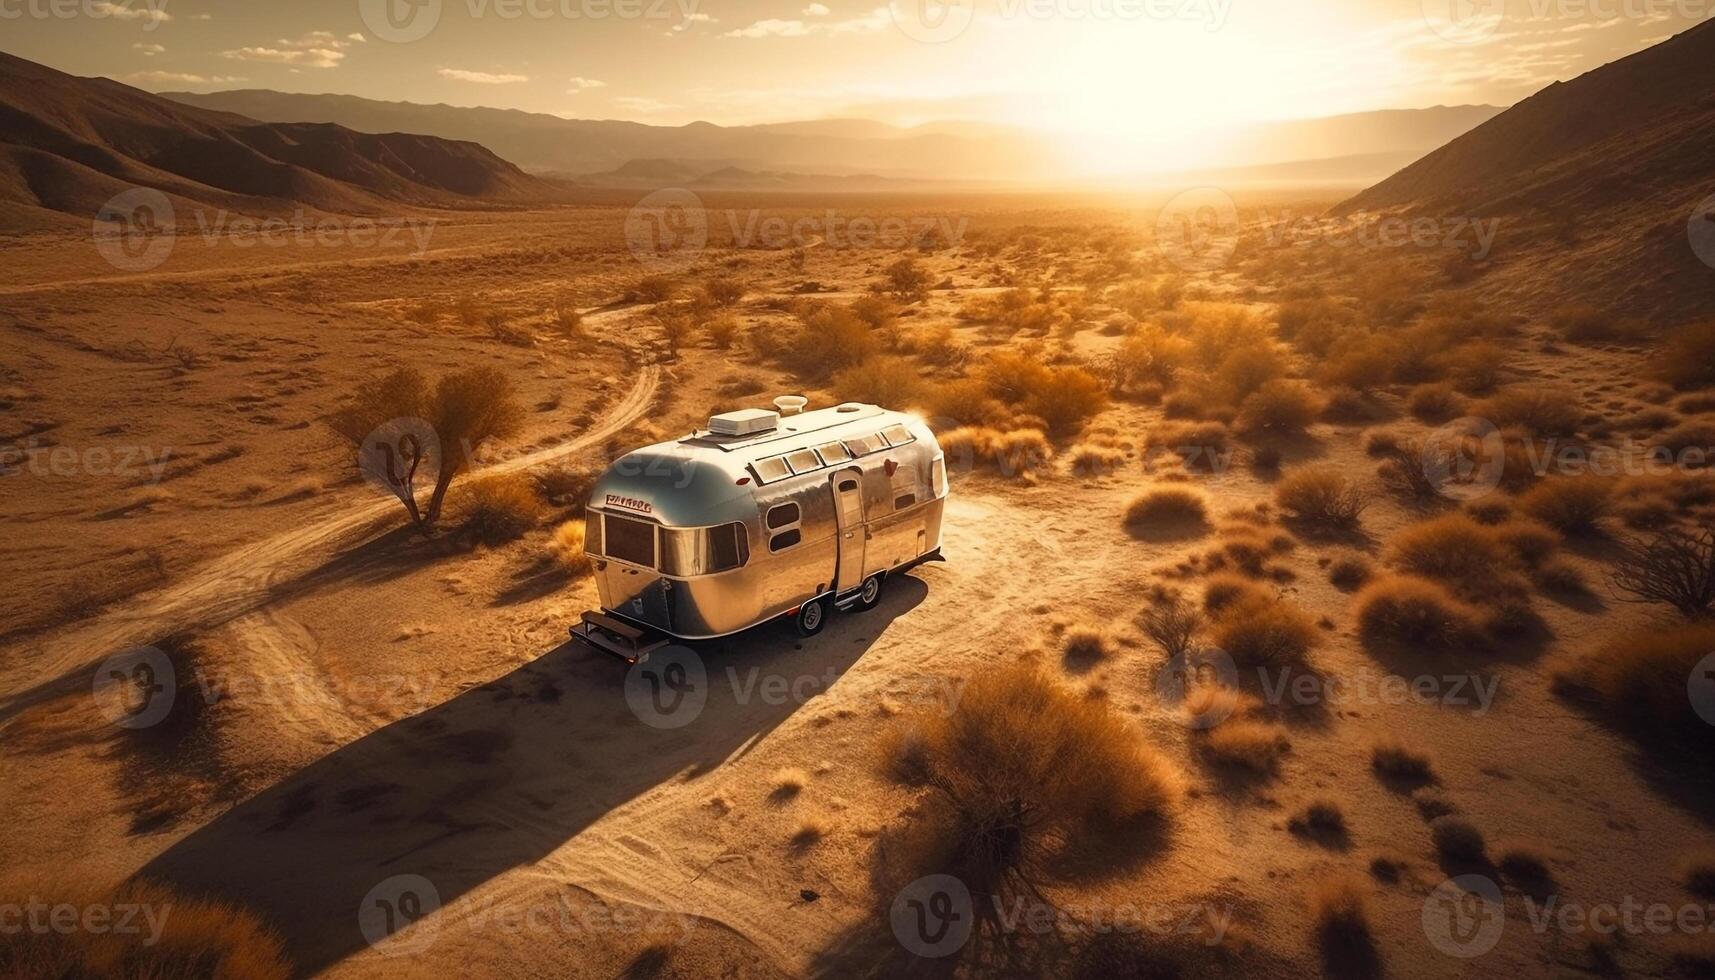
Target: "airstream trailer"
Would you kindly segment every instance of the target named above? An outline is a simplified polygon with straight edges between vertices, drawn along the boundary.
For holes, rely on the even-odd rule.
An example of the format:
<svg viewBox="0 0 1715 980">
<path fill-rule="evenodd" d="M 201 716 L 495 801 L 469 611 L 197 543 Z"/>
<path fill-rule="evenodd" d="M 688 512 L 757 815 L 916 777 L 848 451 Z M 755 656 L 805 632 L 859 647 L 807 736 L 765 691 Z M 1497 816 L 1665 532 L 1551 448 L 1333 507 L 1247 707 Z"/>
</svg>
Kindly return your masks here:
<svg viewBox="0 0 1715 980">
<path fill-rule="evenodd" d="M 603 609 L 586 613 L 572 634 L 597 648 L 635 662 L 666 642 L 723 637 L 779 617 L 792 617 L 802 635 L 815 635 L 835 609 L 868 609 L 876 606 L 888 576 L 925 561 L 940 560 L 942 521 L 948 486 L 945 458 L 931 430 L 917 417 L 855 402 L 804 413 L 804 399 L 794 396 L 775 400 L 778 411 L 750 409 L 716 416 L 688 437 L 636 450 L 615 461 L 591 490 L 585 538 Z"/>
</svg>

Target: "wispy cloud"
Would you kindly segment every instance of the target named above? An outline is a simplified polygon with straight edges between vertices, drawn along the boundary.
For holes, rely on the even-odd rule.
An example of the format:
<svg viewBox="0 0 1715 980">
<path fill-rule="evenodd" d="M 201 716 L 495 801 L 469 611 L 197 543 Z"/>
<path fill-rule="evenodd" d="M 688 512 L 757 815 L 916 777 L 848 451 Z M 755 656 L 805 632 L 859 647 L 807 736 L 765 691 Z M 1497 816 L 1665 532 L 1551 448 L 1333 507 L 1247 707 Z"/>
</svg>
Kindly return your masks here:
<svg viewBox="0 0 1715 980">
<path fill-rule="evenodd" d="M 161 23 L 169 21 L 173 18 L 162 8 L 165 4 L 148 5 L 133 3 L 120 4 L 102 0 L 98 0 L 88 8 L 96 17 L 110 17 L 120 20 L 146 20 L 153 23 Z"/>
<path fill-rule="evenodd" d="M 337 68 L 346 56 L 344 50 L 352 45 L 354 36 L 359 43 L 364 39 L 355 35 L 339 36 L 329 31 L 310 31 L 294 39 L 281 38 L 268 45 L 243 47 L 221 52 L 222 57 L 238 60 L 288 65 L 296 67 Z"/>
<path fill-rule="evenodd" d="M 607 83 L 599 80 L 575 76 L 569 79 L 568 94 L 576 94 L 582 91 L 607 87 Z"/>
<path fill-rule="evenodd" d="M 726 32 L 723 36 L 734 38 L 764 38 L 768 37 L 791 38 L 825 34 L 831 35 L 876 33 L 887 29 L 892 21 L 887 8 L 880 7 L 863 16 L 835 21 L 820 21 L 809 23 L 802 19 L 784 19 L 772 18 L 757 21 L 745 27 Z M 806 16 L 821 17 L 831 13 L 823 4 L 815 3 L 803 11 Z"/>
<path fill-rule="evenodd" d="M 152 57 L 163 53 L 167 50 L 163 45 L 147 43 L 134 43 L 131 47 L 139 52 L 146 57 Z"/>
<path fill-rule="evenodd" d="M 614 104 L 622 108 L 645 114 L 670 111 L 681 108 L 678 104 L 664 102 L 653 98 L 643 97 L 620 97 L 613 100 Z"/>
<path fill-rule="evenodd" d="M 696 24 L 703 23 L 719 23 L 714 17 L 705 13 L 695 12 L 689 14 L 682 20 L 667 30 L 667 36 L 686 31 Z"/>
<path fill-rule="evenodd" d="M 124 77 L 129 81 L 148 84 L 225 84 L 243 82 L 245 78 L 238 76 L 206 76 L 189 73 L 155 70 L 132 73 Z"/>
<path fill-rule="evenodd" d="M 506 73 L 492 73 L 443 67 L 438 70 L 437 74 L 442 77 L 459 81 L 495 85 L 528 82 L 528 76 Z"/>
</svg>

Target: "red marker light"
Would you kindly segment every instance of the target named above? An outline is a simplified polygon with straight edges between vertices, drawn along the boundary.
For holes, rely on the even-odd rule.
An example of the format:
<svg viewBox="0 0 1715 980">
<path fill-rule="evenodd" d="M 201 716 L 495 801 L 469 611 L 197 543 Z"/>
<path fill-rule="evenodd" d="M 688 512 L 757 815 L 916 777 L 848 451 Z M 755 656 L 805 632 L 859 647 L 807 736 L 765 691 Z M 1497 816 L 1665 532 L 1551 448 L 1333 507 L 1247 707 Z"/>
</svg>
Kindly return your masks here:
<svg viewBox="0 0 1715 980">
<path fill-rule="evenodd" d="M 741 477 L 736 481 L 738 486 L 744 486 L 748 485 L 750 481 L 750 477 Z"/>
</svg>

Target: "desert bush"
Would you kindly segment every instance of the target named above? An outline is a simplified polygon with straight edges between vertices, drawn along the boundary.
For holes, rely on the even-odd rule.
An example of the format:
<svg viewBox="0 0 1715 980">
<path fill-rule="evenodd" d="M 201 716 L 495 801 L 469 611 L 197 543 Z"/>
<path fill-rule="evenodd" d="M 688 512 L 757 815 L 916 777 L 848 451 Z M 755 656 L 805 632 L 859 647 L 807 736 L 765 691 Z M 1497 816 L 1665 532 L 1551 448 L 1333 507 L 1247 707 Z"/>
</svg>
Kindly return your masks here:
<svg viewBox="0 0 1715 980">
<path fill-rule="evenodd" d="M 1276 501 L 1282 508 L 1308 523 L 1338 528 L 1354 526 L 1369 502 L 1363 489 L 1347 477 L 1336 465 L 1302 467 L 1289 473 L 1276 486 Z"/>
<path fill-rule="evenodd" d="M 1034 429 L 1003 431 L 985 427 L 966 426 L 940 434 L 938 440 L 948 461 L 949 469 L 956 472 L 980 468 L 993 468 L 1005 476 L 1026 476 L 1048 466 L 1053 457 L 1053 450 L 1044 433 Z"/>
<path fill-rule="evenodd" d="M 702 286 L 702 296 L 709 305 L 721 308 L 735 306 L 741 301 L 747 290 L 746 286 L 739 280 L 727 276 L 706 281 Z"/>
<path fill-rule="evenodd" d="M 1469 599 L 1480 601 L 1486 597 L 1517 590 L 1517 570 L 1513 555 L 1499 539 L 1494 528 L 1480 524 L 1463 513 L 1450 513 L 1403 528 L 1390 542 L 1390 558 L 1400 568 L 1409 573 L 1438 581 Z"/>
<path fill-rule="evenodd" d="M 1516 881 L 1530 883 L 1548 882 L 1552 877 L 1548 852 L 1542 847 L 1532 842 L 1512 840 L 1503 842 L 1497 849 L 1499 854 L 1497 865 L 1508 877 Z"/>
<path fill-rule="evenodd" d="M 1704 723 L 1686 689 L 1697 666 L 1715 647 L 1715 625 L 1704 622 L 1663 629 L 1637 630 L 1613 638 L 1561 676 L 1562 683 L 1585 691 L 1612 721 L 1650 744 L 1705 766 L 1715 757 L 1715 727 Z"/>
<path fill-rule="evenodd" d="M 1338 872 L 1317 879 L 1310 888 L 1308 896 L 1311 918 L 1318 942 L 1327 957 L 1338 959 L 1348 954 L 1334 951 L 1356 944 L 1365 945 L 1371 942 L 1371 917 L 1370 904 L 1373 889 L 1369 881 L 1359 874 L 1348 872 Z"/>
<path fill-rule="evenodd" d="M 1271 381 L 1286 375 L 1287 366 L 1284 359 L 1272 343 L 1241 347 L 1227 354 L 1213 373 L 1214 381 L 1233 403 L 1240 403 Z"/>
<path fill-rule="evenodd" d="M 1121 397 L 1129 397 L 1150 386 L 1157 390 L 1173 387 L 1191 357 L 1190 344 L 1182 338 L 1169 334 L 1156 325 L 1146 325 L 1134 331 L 1121 343 L 1112 358 L 1109 368 L 1114 393 Z"/>
<path fill-rule="evenodd" d="M 1314 356 L 1325 355 L 1334 342 L 1351 329 L 1351 315 L 1344 307 L 1324 297 L 1285 301 L 1277 311 L 1277 332 L 1279 336 L 1307 354 Z"/>
<path fill-rule="evenodd" d="M 936 707 L 908 720 L 883 747 L 883 771 L 896 780 L 924 791 L 921 807 L 887 851 L 903 883 L 935 872 L 955 875 L 971 890 L 985 934 L 999 926 L 995 911 L 1020 894 L 1039 897 L 1038 885 L 1054 877 L 1053 859 L 1070 850 L 1129 830 L 1139 819 L 1164 818 L 1184 791 L 1181 774 L 1143 741 L 1142 734 L 1101 700 L 1084 697 L 1058 683 L 1036 664 L 1021 663 L 977 673 L 950 707 Z"/>
<path fill-rule="evenodd" d="M 1684 327 L 1669 335 L 1654 362 L 1656 375 L 1663 381 L 1680 390 L 1687 390 L 1715 386 L 1715 320 L 1705 323 Z"/>
<path fill-rule="evenodd" d="M 1540 437 L 1575 435 L 1584 416 L 1577 394 L 1565 388 L 1536 385 L 1521 385 L 1515 384 L 1499 391 L 1477 406 L 1473 414 L 1486 418 L 1501 428 L 1516 426 Z"/>
<path fill-rule="evenodd" d="M 1204 749 L 1216 763 L 1240 768 L 1264 775 L 1276 769 L 1281 757 L 1289 751 L 1291 742 L 1286 732 L 1280 725 L 1268 722 L 1241 718 L 1228 720 L 1207 732 Z"/>
<path fill-rule="evenodd" d="M 1320 634 L 1313 620 L 1298 607 L 1281 598 L 1256 592 L 1246 592 L 1220 607 L 1211 630 L 1212 641 L 1242 666 L 1284 667 L 1306 665 L 1310 651 L 1320 643 Z"/>
<path fill-rule="evenodd" d="M 1173 590 L 1159 596 L 1138 615 L 1138 624 L 1146 637 L 1160 647 L 1170 661 L 1187 655 L 1197 635 L 1204 627 L 1205 619 L 1201 610 L 1181 593 Z"/>
<path fill-rule="evenodd" d="M 515 540 L 536 527 L 544 517 L 544 509 L 531 481 L 521 473 L 483 478 L 463 487 L 458 496 L 457 505 L 463 533 L 479 543 L 495 545 Z"/>
<path fill-rule="evenodd" d="M 1289 820 L 1289 829 L 1298 834 L 1328 838 L 1344 837 L 1349 831 L 1343 810 L 1337 802 L 1320 798 L 1309 803 Z"/>
<path fill-rule="evenodd" d="M 1588 534 L 1598 530 L 1600 520 L 1612 511 L 1612 484 L 1599 478 L 1566 476 L 1543 481 L 1525 492 L 1519 499 L 1520 509 L 1559 531 L 1569 534 Z"/>
<path fill-rule="evenodd" d="M 1344 424 L 1362 424 L 1374 421 L 1378 416 L 1378 410 L 1375 404 L 1361 393 L 1350 387 L 1339 386 L 1334 388 L 1326 394 L 1321 416 L 1325 421 Z"/>
<path fill-rule="evenodd" d="M 885 268 L 886 287 L 893 296 L 902 302 L 909 302 L 922 298 L 927 292 L 931 282 L 930 274 L 913 258 L 905 257 L 897 260 Z"/>
<path fill-rule="evenodd" d="M 570 339 L 580 339 L 583 335 L 583 315 L 570 298 L 562 295 L 554 299 L 550 320 L 555 331 L 563 337 Z"/>
<path fill-rule="evenodd" d="M 16 882 L 8 886 L 8 901 L 39 901 L 53 907 L 162 910 L 158 935 L 145 927 L 132 931 L 75 928 L 40 930 L 12 926 L 0 931 L 0 975 L 21 978 L 112 978 L 116 980 L 284 980 L 294 974 L 279 936 L 249 911 L 230 903 L 190 898 L 148 881 L 134 881 L 109 892 L 56 880 L 51 882 Z"/>
<path fill-rule="evenodd" d="M 1158 527 L 1166 525 L 1206 525 L 1208 519 L 1206 498 L 1201 492 L 1182 487 L 1164 487 L 1140 493 L 1128 503 L 1123 521 L 1129 527 Z"/>
<path fill-rule="evenodd" d="M 658 303 L 671 299 L 676 292 L 676 284 L 669 277 L 661 275 L 649 275 L 639 280 L 625 293 L 628 301 L 638 303 Z"/>
<path fill-rule="evenodd" d="M 810 378 L 827 377 L 844 368 L 861 363 L 878 352 L 879 345 L 869 327 L 846 306 L 821 305 L 804 312 L 790 342 L 782 352 L 789 365 L 800 375 Z"/>
<path fill-rule="evenodd" d="M 1438 855 L 1443 862 L 1463 865 L 1480 864 L 1486 862 L 1486 844 L 1483 834 L 1471 821 L 1459 816 L 1450 815 L 1437 818 L 1430 823 L 1430 834 Z"/>
<path fill-rule="evenodd" d="M 1244 599 L 1268 600 L 1273 598 L 1273 594 L 1248 578 L 1234 573 L 1222 572 L 1208 577 L 1204 585 L 1204 608 L 1210 615 L 1215 615 Z"/>
<path fill-rule="evenodd" d="M 1430 580 L 1408 576 L 1389 576 L 1374 581 L 1359 592 L 1355 600 L 1356 616 L 1359 634 L 1367 646 L 1379 644 L 1392 647 L 1443 650 L 1476 645 L 1481 642 L 1482 630 L 1480 612 L 1456 597 L 1446 588 Z"/>
<path fill-rule="evenodd" d="M 926 364 L 944 368 L 961 366 L 969 361 L 971 355 L 970 346 L 957 341 L 952 327 L 944 322 L 921 327 L 901 341 L 901 349 L 916 356 Z"/>
<path fill-rule="evenodd" d="M 1238 420 L 1242 428 L 1254 432 L 1299 433 L 1315 421 L 1323 407 L 1320 399 L 1302 382 L 1280 379 L 1275 379 L 1264 383 L 1244 400 L 1240 406 Z"/>
<path fill-rule="evenodd" d="M 1683 860 L 1680 867 L 1681 879 L 1687 891 L 1699 897 L 1707 899 L 1715 899 L 1715 851 L 1700 851 L 1691 855 Z"/>
<path fill-rule="evenodd" d="M 903 409 L 915 406 L 924 386 L 915 366 L 909 359 L 894 355 L 880 355 L 846 368 L 836 373 L 832 380 L 832 390 L 839 400 L 868 403 L 896 409 Z"/>
<path fill-rule="evenodd" d="M 1174 423 L 1158 425 L 1149 431 L 1145 441 L 1146 449 L 1173 453 L 1190 466 L 1212 469 L 1220 467 L 1231 454 L 1231 436 L 1226 426 L 1215 422 L 1198 423 Z"/>
<path fill-rule="evenodd" d="M 1098 476 L 1112 474 L 1125 464 L 1128 455 L 1121 449 L 1116 447 L 1087 442 L 1075 445 L 1066 452 L 1072 473 L 1089 476 Z"/>
<path fill-rule="evenodd" d="M 1500 385 L 1503 375 L 1503 366 L 1507 361 L 1507 352 L 1498 345 L 1486 340 L 1462 345 L 1442 356 L 1442 366 L 1449 379 L 1459 391 L 1471 395 L 1487 395 Z"/>
<path fill-rule="evenodd" d="M 564 523 L 556 530 L 549 543 L 549 552 L 557 565 L 569 574 L 575 576 L 587 573 L 591 567 L 591 561 L 586 551 L 586 522 L 581 519 Z"/>
<path fill-rule="evenodd" d="M 1426 785 L 1436 781 L 1432 759 L 1428 754 L 1414 749 L 1395 739 L 1384 739 L 1373 744 L 1371 748 L 1371 768 L 1385 780 L 1404 785 Z"/>
<path fill-rule="evenodd" d="M 1067 630 L 1062 640 L 1062 650 L 1065 661 L 1091 663 L 1104 660 L 1113 653 L 1113 642 L 1106 632 L 1099 628 L 1085 625 L 1076 625 Z"/>
<path fill-rule="evenodd" d="M 1091 373 L 1075 366 L 1051 367 L 1027 353 L 1001 352 L 990 357 L 979 373 L 991 396 L 1003 404 L 1043 421 L 1053 433 L 1064 434 L 1076 431 L 1107 405 L 1106 387 Z"/>
<path fill-rule="evenodd" d="M 741 327 L 738 318 L 729 313 L 714 316 L 703 323 L 702 328 L 712 347 L 717 350 L 728 350 L 733 346 Z"/>
<path fill-rule="evenodd" d="M 1514 517 L 1492 525 L 1495 540 L 1509 550 L 1519 563 L 1531 569 L 1539 566 L 1553 555 L 1562 544 L 1562 537 L 1551 528 L 1535 520 Z"/>
<path fill-rule="evenodd" d="M 1335 559 L 1329 566 L 1328 575 L 1330 583 L 1343 591 L 1354 591 L 1372 579 L 1373 571 L 1368 561 L 1360 555 L 1352 554 Z"/>
<path fill-rule="evenodd" d="M 1364 393 L 1388 382 L 1395 372 L 1395 356 L 1390 344 L 1383 338 L 1372 335 L 1352 335 L 1334 345 L 1320 362 L 1317 369 L 1317 379 L 1327 387 L 1343 387 Z"/>
<path fill-rule="evenodd" d="M 1426 422 L 1435 423 L 1442 422 L 1459 414 L 1463 407 L 1463 401 L 1451 385 L 1446 382 L 1420 385 L 1412 390 L 1408 398 L 1408 408 L 1412 415 Z"/>
<path fill-rule="evenodd" d="M 1715 618 L 1715 524 L 1694 530 L 1676 529 L 1657 534 L 1649 542 L 1629 545 L 1615 566 L 1613 581 L 1615 588 L 1631 601 L 1670 605 L 1688 618 Z"/>
<path fill-rule="evenodd" d="M 422 419 L 433 429 L 440 447 L 438 462 L 429 448 L 413 438 L 390 437 L 390 477 L 414 524 L 427 528 L 439 520 L 447 492 L 456 476 L 469 468 L 473 456 L 489 442 L 514 435 L 522 426 L 524 415 L 509 377 L 494 367 L 474 367 L 442 376 L 431 389 L 424 375 L 408 367 L 362 383 L 348 404 L 329 420 L 334 430 L 360 448 L 387 424 L 399 419 Z M 416 494 L 420 466 L 438 463 L 428 509 L 419 512 Z"/>
<path fill-rule="evenodd" d="M 1665 454 L 1689 467 L 1706 466 L 1715 461 L 1715 422 L 1695 418 L 1656 435 L 1651 441 L 1651 445 L 1656 448 L 1655 457 Z"/>
<path fill-rule="evenodd" d="M 1574 342 L 1600 342 L 1616 339 L 1619 335 L 1615 318 L 1592 306 L 1576 305 L 1556 311 L 1550 318 L 1550 327 L 1566 340 Z"/>
</svg>

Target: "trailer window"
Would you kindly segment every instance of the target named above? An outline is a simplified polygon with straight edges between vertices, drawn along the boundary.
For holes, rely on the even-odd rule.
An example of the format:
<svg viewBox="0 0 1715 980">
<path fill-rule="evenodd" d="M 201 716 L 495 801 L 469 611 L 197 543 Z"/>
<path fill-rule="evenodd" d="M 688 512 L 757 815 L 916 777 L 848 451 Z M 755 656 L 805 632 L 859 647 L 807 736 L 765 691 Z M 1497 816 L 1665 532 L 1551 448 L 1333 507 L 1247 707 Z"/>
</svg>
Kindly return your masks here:
<svg viewBox="0 0 1715 980">
<path fill-rule="evenodd" d="M 947 473 L 945 457 L 934 460 L 932 468 L 932 479 L 933 493 L 937 498 L 945 496 L 947 492 Z"/>
<path fill-rule="evenodd" d="M 603 540 L 602 527 L 603 514 L 599 511 L 589 509 L 586 513 L 585 551 L 589 555 L 599 557 L 602 553 L 602 544 Z"/>
<path fill-rule="evenodd" d="M 789 476 L 791 472 L 784 457 L 775 457 L 756 461 L 751 464 L 760 484 L 768 484 L 784 479 Z"/>
<path fill-rule="evenodd" d="M 803 449 L 789 454 L 786 458 L 795 474 L 802 474 L 820 468 L 821 464 L 814 451 L 810 449 Z"/>
<path fill-rule="evenodd" d="M 882 435 L 890 445 L 896 447 L 912 442 L 915 438 L 906 426 L 901 424 L 891 426 L 882 431 Z"/>
<path fill-rule="evenodd" d="M 608 514 L 605 521 L 605 553 L 607 557 L 643 567 L 654 568 L 656 564 L 656 525 Z"/>
<path fill-rule="evenodd" d="M 748 562 L 748 542 L 745 527 L 740 523 L 732 523 L 708 530 L 708 550 L 705 572 L 716 573 L 740 567 Z"/>
<path fill-rule="evenodd" d="M 834 464 L 849 461 L 853 457 L 840 442 L 835 442 L 817 447 L 817 451 L 826 464 Z"/>
<path fill-rule="evenodd" d="M 776 535 L 770 541 L 770 552 L 779 552 L 797 545 L 801 542 L 801 531 L 796 528 Z"/>
<path fill-rule="evenodd" d="M 776 506 L 768 511 L 766 522 L 769 529 L 773 530 L 798 523 L 801 518 L 800 506 L 796 503 L 787 503 Z"/>
<path fill-rule="evenodd" d="M 877 433 L 865 436 L 844 440 L 844 444 L 854 457 L 862 456 L 879 451 L 887 446 Z"/>
</svg>

